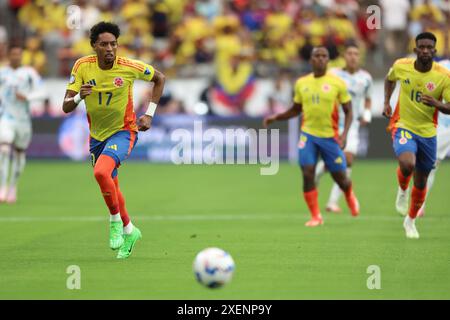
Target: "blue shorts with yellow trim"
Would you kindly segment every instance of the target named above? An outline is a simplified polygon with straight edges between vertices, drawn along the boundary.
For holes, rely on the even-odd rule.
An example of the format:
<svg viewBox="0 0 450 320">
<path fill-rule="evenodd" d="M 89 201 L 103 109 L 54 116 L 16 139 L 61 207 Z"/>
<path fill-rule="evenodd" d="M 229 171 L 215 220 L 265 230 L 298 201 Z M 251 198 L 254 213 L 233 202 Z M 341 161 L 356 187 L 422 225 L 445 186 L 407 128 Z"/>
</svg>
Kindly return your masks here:
<svg viewBox="0 0 450 320">
<path fill-rule="evenodd" d="M 416 154 L 416 169 L 428 173 L 435 167 L 436 160 L 437 154 L 437 141 L 436 137 L 426 138 L 419 136 L 408 130 L 400 128 L 397 128 L 393 135 L 393 148 L 395 153 L 397 157 L 406 152 L 410 152 Z"/>
<path fill-rule="evenodd" d="M 319 154 L 322 157 L 328 170 L 331 172 L 346 171 L 346 159 L 343 151 L 340 147 L 337 141 L 333 138 L 321 138 L 303 132 L 300 137 L 299 144 L 299 162 L 300 166 L 314 165 L 317 163 Z"/>
<path fill-rule="evenodd" d="M 133 131 L 124 130 L 117 132 L 105 140 L 103 141 L 99 141 L 91 137 L 90 140 L 90 149 L 92 164 L 94 167 L 97 160 L 102 154 L 107 155 L 114 159 L 116 164 L 116 167 L 113 172 L 112 177 L 117 176 L 117 169 L 123 161 L 127 159 L 138 140 L 137 133 Z"/>
</svg>

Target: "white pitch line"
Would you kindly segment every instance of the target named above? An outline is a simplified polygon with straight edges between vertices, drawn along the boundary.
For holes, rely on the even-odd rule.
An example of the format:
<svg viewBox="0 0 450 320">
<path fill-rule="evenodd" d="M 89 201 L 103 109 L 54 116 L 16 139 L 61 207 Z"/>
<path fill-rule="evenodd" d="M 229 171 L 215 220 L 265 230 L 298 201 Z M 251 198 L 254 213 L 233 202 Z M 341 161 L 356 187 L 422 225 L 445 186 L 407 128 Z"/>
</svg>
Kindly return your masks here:
<svg viewBox="0 0 450 320">
<path fill-rule="evenodd" d="M 245 220 L 268 220 L 297 219 L 301 220 L 308 219 L 309 214 L 303 214 L 299 213 L 294 215 L 278 214 L 256 214 L 252 215 L 246 214 L 241 215 L 237 214 L 231 215 L 218 215 L 214 214 L 208 215 L 167 215 L 145 216 L 133 216 L 133 220 L 140 221 L 222 221 Z M 0 222 L 101 222 L 109 220 L 107 215 L 103 216 L 82 216 L 78 217 L 74 216 L 19 216 L 0 217 Z M 402 217 L 396 214 L 377 216 L 369 215 L 363 215 L 356 218 L 354 220 L 385 221 L 402 221 Z M 439 218 L 426 216 L 423 220 L 445 220 L 446 218 L 439 217 Z M 342 215 L 342 221 L 350 221 L 354 219 L 348 216 Z"/>
</svg>

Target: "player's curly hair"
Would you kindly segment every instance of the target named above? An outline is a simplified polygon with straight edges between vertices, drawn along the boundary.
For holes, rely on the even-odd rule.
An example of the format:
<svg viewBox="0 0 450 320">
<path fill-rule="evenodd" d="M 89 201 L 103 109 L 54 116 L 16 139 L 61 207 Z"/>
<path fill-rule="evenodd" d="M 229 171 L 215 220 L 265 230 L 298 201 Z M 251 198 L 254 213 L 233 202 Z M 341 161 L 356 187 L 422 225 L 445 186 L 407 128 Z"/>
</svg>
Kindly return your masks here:
<svg viewBox="0 0 450 320">
<path fill-rule="evenodd" d="M 97 41 L 100 34 L 106 32 L 113 34 L 116 38 L 117 39 L 119 38 L 120 34 L 120 29 L 118 25 L 113 23 L 109 22 L 102 21 L 94 25 L 90 30 L 90 40 L 91 46 L 94 46 L 95 42 Z"/>
</svg>

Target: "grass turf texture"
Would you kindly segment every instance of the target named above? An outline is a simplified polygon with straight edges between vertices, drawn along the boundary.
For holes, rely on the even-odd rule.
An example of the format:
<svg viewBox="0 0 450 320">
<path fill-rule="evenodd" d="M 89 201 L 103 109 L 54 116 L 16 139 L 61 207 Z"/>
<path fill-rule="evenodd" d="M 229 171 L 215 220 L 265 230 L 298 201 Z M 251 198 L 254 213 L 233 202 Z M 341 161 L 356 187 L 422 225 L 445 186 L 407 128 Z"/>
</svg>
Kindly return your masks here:
<svg viewBox="0 0 450 320">
<path fill-rule="evenodd" d="M 446 184 L 450 179 L 450 164 L 442 163 L 429 200 L 425 217 L 417 222 L 421 240 L 406 240 L 402 225 L 403 218 L 393 210 L 397 187 L 394 162 L 358 161 L 353 171 L 354 186 L 362 207 L 361 217 L 352 219 L 342 199 L 343 214 L 323 213 L 326 223 L 322 227 L 310 229 L 303 226 L 309 215 L 301 193 L 301 179 L 299 169 L 294 165 L 282 164 L 279 173 L 273 176 L 260 176 L 258 166 L 172 166 L 127 162 L 120 170 L 120 183 L 133 221 L 142 231 L 143 239 L 138 242 L 133 254 L 128 260 L 118 261 L 108 246 L 108 213 L 88 163 L 44 162 L 29 162 L 20 182 L 19 201 L 16 205 L 0 205 L 1 240 L 0 245 L 0 298 L 79 299 L 357 299 L 450 298 L 449 246 L 450 240 L 450 217 L 448 213 Z M 231 252 L 237 268 L 232 282 L 224 288 L 212 290 L 203 287 L 195 281 L 191 268 L 196 253 L 208 246 L 216 246 Z M 381 269 L 381 290 L 369 290 L 366 285 L 368 265 L 378 265 Z M 68 290 L 66 267 L 77 264 L 81 269 L 81 290 Z M 319 191 L 320 205 L 324 208 L 331 185 L 331 179 L 327 176 L 322 179 Z"/>
</svg>

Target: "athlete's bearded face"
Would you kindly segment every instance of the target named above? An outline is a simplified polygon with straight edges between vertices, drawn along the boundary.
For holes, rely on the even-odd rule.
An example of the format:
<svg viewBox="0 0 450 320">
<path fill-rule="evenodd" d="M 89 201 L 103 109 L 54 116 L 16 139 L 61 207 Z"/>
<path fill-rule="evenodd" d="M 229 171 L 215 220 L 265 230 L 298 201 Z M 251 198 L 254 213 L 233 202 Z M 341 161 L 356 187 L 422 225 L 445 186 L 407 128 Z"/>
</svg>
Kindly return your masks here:
<svg viewBox="0 0 450 320">
<path fill-rule="evenodd" d="M 97 41 L 94 44 L 94 49 L 99 59 L 103 61 L 106 65 L 113 64 L 115 59 L 118 45 L 116 37 L 113 34 L 106 32 L 99 34 Z"/>
<path fill-rule="evenodd" d="M 430 39 L 419 39 L 416 44 L 416 48 L 414 48 L 414 51 L 417 56 L 417 58 L 422 64 L 426 64 L 430 63 L 433 59 L 436 53 L 435 45 L 435 41 L 434 41 Z"/>
</svg>

